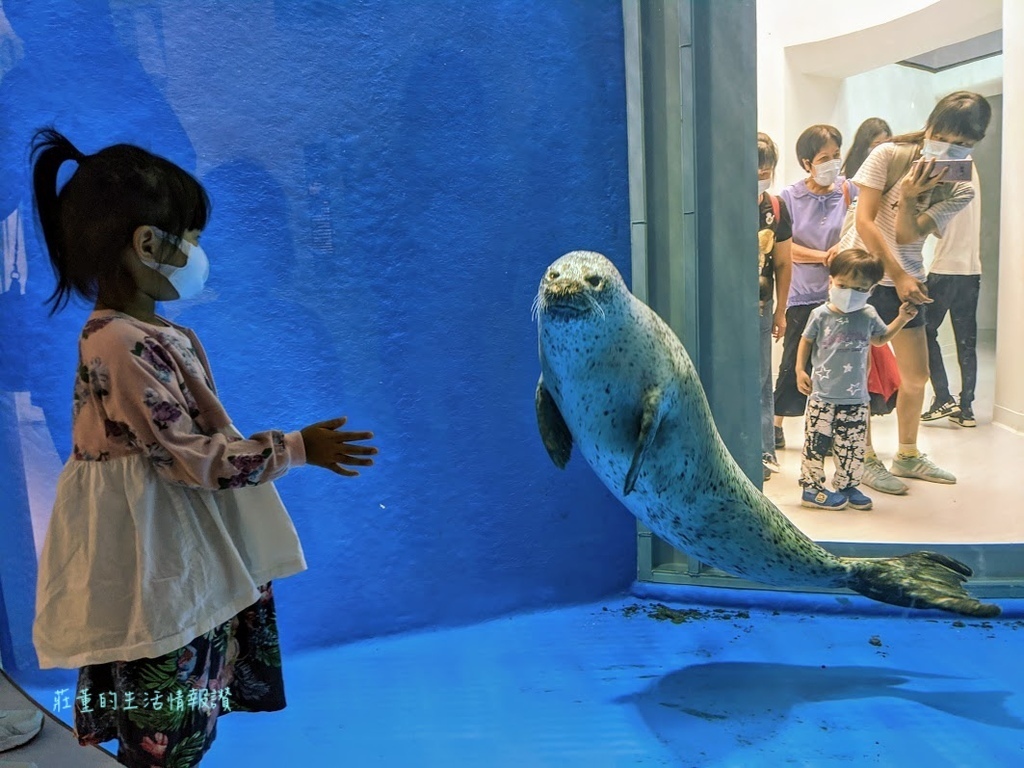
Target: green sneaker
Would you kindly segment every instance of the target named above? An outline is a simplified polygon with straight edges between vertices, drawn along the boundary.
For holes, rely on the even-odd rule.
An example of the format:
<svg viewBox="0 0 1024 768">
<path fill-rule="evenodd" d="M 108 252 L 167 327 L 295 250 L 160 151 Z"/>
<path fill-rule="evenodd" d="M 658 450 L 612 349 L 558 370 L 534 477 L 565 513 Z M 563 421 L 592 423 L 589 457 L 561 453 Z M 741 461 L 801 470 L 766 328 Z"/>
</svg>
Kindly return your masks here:
<svg viewBox="0 0 1024 768">
<path fill-rule="evenodd" d="M 901 477 L 914 478 L 942 484 L 956 484 L 956 478 L 953 474 L 940 468 L 924 454 L 912 457 L 901 457 L 898 453 L 892 464 L 892 474 Z"/>
<path fill-rule="evenodd" d="M 905 495 L 909 490 L 908 486 L 889 472 L 876 456 L 865 459 L 861 483 L 881 492 L 894 495 Z"/>
</svg>

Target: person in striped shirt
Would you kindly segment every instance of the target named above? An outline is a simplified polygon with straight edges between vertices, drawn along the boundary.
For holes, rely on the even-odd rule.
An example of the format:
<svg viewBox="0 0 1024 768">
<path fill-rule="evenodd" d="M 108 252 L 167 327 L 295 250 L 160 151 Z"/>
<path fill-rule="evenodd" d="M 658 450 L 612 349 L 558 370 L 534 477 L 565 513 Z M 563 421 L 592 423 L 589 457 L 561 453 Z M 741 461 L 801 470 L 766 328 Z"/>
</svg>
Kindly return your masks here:
<svg viewBox="0 0 1024 768">
<path fill-rule="evenodd" d="M 902 381 L 896 407 L 900 445 L 889 470 L 877 457 L 869 441 L 862 482 L 880 492 L 905 494 L 909 488 L 899 478 L 913 478 L 940 483 L 955 484 L 956 475 L 940 467 L 918 449 L 917 439 L 929 370 L 926 331 L 926 306 L 929 302 L 922 247 L 929 233 L 942 237 L 949 222 L 972 200 L 975 191 L 969 182 L 944 183 L 944 171 L 934 172 L 934 161 L 941 159 L 966 159 L 977 142 L 983 140 L 991 118 L 991 106 L 981 94 L 959 90 L 939 100 L 922 130 L 901 135 L 875 148 L 853 178 L 860 192 L 855 225 L 840 242 L 838 249 L 862 248 L 883 257 L 886 278 L 876 287 L 870 300 L 885 324 L 894 321 L 903 302 L 909 301 L 919 307 L 919 313 L 892 342 Z M 898 170 L 900 180 L 890 186 L 885 182 Z"/>
</svg>

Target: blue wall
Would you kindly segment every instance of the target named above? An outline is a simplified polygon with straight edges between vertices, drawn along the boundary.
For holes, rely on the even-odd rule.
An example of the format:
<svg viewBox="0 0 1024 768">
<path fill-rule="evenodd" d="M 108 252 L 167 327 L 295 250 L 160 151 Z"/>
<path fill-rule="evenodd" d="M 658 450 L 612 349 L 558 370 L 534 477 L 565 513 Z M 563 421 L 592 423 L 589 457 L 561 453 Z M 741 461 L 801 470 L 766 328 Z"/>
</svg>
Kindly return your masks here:
<svg viewBox="0 0 1024 768">
<path fill-rule="evenodd" d="M 532 400 L 538 369 L 530 305 L 545 265 L 568 249 L 600 249 L 628 268 L 629 246 L 622 24 L 619 0 L 279 2 L 5 0 L 3 8 L 18 39 L 0 85 L 0 142 L 5 210 L 25 204 L 24 150 L 33 127 L 52 121 L 86 152 L 123 139 L 146 146 L 196 172 L 214 199 L 214 216 L 203 238 L 213 266 L 207 295 L 190 304 L 166 305 L 165 313 L 196 328 L 208 349 L 222 397 L 242 432 L 296 427 L 345 413 L 353 428 L 373 428 L 381 453 L 377 466 L 355 481 L 306 467 L 278 483 L 305 545 L 310 571 L 277 584 L 283 639 L 293 649 L 405 629 L 472 621 L 514 610 L 591 599 L 625 587 L 635 575 L 634 523 L 577 456 L 563 474 L 550 463 L 537 434 Z M 26 371 L 35 403 L 43 407 L 62 458 L 67 455 L 74 339 L 85 311 L 76 308 L 49 322 L 39 304 L 53 286 L 38 241 L 29 231 L 30 273 L 15 349 L 35 362 Z"/>
</svg>

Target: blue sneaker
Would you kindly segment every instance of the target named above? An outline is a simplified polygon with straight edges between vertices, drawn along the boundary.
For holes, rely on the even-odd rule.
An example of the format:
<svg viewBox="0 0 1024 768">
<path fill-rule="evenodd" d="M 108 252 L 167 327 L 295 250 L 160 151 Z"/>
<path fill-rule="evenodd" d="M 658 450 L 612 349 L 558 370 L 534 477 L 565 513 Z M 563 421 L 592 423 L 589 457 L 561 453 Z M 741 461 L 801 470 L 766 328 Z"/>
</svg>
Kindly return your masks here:
<svg viewBox="0 0 1024 768">
<path fill-rule="evenodd" d="M 851 508 L 859 510 L 870 510 L 873 505 L 872 500 L 861 492 L 858 487 L 853 486 L 845 489 L 841 489 L 837 491 L 847 499 Z"/>
<path fill-rule="evenodd" d="M 808 488 L 803 491 L 801 505 L 806 507 L 829 510 L 839 510 L 845 508 L 848 503 L 847 497 L 840 493 L 832 492 L 822 489 L 818 489 Z"/>
</svg>

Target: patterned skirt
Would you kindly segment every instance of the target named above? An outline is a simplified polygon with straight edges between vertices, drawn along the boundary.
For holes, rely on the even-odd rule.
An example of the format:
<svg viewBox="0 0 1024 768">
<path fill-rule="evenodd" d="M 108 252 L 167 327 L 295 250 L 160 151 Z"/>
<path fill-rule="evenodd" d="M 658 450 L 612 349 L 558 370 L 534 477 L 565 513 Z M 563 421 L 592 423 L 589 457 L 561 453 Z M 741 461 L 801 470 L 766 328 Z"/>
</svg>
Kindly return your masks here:
<svg viewBox="0 0 1024 768">
<path fill-rule="evenodd" d="M 197 766 L 216 738 L 217 717 L 235 711 L 277 711 L 286 707 L 280 652 L 272 588 L 270 583 L 260 587 L 261 599 L 234 617 L 179 649 L 159 657 L 84 666 L 79 671 L 74 709 L 75 733 L 81 745 L 94 745 L 116 739 L 119 743 L 117 758 L 123 765 L 141 768 L 191 768 Z"/>
</svg>

